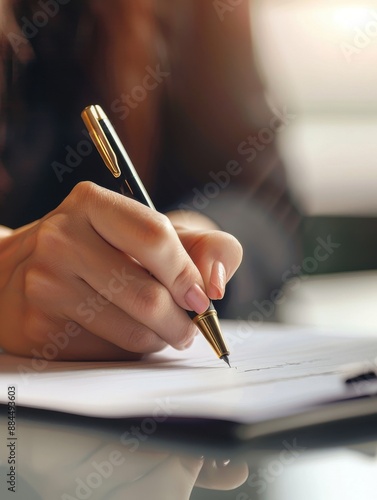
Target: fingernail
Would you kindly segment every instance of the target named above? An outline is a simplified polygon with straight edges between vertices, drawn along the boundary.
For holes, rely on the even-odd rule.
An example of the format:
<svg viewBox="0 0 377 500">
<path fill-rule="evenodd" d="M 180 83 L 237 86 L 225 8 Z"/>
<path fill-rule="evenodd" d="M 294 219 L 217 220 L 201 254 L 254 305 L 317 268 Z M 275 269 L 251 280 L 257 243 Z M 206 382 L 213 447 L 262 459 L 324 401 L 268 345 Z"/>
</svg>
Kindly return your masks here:
<svg viewBox="0 0 377 500">
<path fill-rule="evenodd" d="M 223 298 L 225 292 L 226 280 L 226 271 L 224 265 L 219 261 L 215 261 L 212 268 L 210 281 L 217 291 L 217 298 L 219 299 Z"/>
<path fill-rule="evenodd" d="M 200 314 L 207 310 L 209 306 L 209 299 L 201 288 L 198 284 L 194 284 L 185 295 L 185 300 L 190 309 L 194 311 L 199 314 Z"/>
</svg>

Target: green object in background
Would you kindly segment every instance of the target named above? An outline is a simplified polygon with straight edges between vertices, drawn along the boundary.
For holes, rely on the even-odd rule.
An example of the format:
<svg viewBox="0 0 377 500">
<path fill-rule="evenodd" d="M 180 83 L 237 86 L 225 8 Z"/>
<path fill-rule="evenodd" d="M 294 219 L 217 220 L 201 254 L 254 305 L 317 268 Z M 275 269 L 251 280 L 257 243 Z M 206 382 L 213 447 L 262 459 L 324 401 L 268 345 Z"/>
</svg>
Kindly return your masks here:
<svg viewBox="0 0 377 500">
<path fill-rule="evenodd" d="M 308 265 L 303 267 L 303 274 L 323 274 L 370 270 L 377 269 L 377 217 L 304 217 L 300 229 L 303 252 L 303 264 L 307 258 Z M 323 248 L 318 254 L 321 258 L 316 260 L 317 264 L 310 266 L 315 258 L 316 250 L 320 244 Z M 327 242 L 331 242 L 327 258 L 325 258 Z"/>
</svg>

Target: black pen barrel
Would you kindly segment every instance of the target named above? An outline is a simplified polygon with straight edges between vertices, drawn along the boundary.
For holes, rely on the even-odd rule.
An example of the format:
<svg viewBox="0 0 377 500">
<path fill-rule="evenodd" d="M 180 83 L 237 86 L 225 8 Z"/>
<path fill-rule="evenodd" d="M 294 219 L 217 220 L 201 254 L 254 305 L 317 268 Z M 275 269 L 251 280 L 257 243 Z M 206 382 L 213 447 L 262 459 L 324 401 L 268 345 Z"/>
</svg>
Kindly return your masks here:
<svg viewBox="0 0 377 500">
<path fill-rule="evenodd" d="M 150 208 L 156 209 L 135 169 L 130 158 L 124 150 L 124 148 L 119 145 L 105 120 L 100 120 L 101 127 L 105 135 L 117 157 L 120 170 L 121 170 L 121 188 L 122 194 L 131 195 L 135 200 L 140 202 Z"/>
</svg>

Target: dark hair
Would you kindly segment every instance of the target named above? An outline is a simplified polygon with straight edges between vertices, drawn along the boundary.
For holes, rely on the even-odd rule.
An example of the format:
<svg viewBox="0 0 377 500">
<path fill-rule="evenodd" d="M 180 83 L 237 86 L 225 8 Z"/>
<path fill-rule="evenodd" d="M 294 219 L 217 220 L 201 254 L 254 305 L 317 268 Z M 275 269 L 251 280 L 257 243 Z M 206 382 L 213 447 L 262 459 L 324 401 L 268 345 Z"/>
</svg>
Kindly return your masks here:
<svg viewBox="0 0 377 500">
<path fill-rule="evenodd" d="M 51 166 L 54 160 L 63 164 L 66 155 L 65 146 L 76 143 L 81 125 L 80 112 L 94 93 L 91 86 L 91 81 L 81 63 L 83 47 L 79 45 L 87 42 L 87 38 L 77 36 L 86 3 L 73 1 L 59 7 L 59 12 L 44 12 L 39 2 L 32 0 L 21 0 L 14 2 L 2 0 L 4 15 L 1 30 L 1 48 L 0 117 L 2 141 L 0 145 L 0 192 L 5 196 L 11 187 L 12 193 L 2 205 L 1 222 L 11 226 L 17 226 L 40 217 L 58 204 L 87 172 L 82 172 L 81 178 L 74 175 L 65 182 L 60 182 Z M 45 19 L 49 20 L 45 26 L 39 28 Z"/>
<path fill-rule="evenodd" d="M 76 165 L 69 165 L 62 181 L 52 167 L 56 164 L 67 165 L 67 147 L 73 149 L 83 138 L 80 113 L 86 105 L 96 102 L 106 109 L 158 208 L 164 210 L 185 197 L 193 197 L 194 188 L 209 181 L 209 174 L 223 168 L 231 158 L 238 158 L 241 172 L 233 181 L 280 213 L 286 213 L 269 200 L 282 200 L 286 191 L 285 176 L 273 142 L 261 152 L 252 164 L 246 156 L 237 154 L 239 143 L 269 123 L 271 113 L 264 100 L 264 91 L 252 61 L 247 2 L 243 2 L 220 24 L 211 2 L 154 0 L 68 0 L 64 3 L 50 2 L 60 6 L 58 14 L 51 17 L 46 25 L 35 31 L 35 26 L 44 22 L 41 0 L 0 0 L 0 6 L 4 11 L 1 47 L 2 63 L 4 67 L 1 95 L 1 119 L 6 122 L 6 135 L 0 158 L 7 166 L 7 174 L 16 181 L 0 215 L 1 223 L 16 226 L 38 218 L 54 208 L 81 179 L 91 180 L 109 187 L 109 178 L 102 165 L 97 168 L 98 155 L 93 154 Z M 131 110 L 127 108 L 127 100 L 146 78 L 146 71 L 168 75 Z"/>
</svg>

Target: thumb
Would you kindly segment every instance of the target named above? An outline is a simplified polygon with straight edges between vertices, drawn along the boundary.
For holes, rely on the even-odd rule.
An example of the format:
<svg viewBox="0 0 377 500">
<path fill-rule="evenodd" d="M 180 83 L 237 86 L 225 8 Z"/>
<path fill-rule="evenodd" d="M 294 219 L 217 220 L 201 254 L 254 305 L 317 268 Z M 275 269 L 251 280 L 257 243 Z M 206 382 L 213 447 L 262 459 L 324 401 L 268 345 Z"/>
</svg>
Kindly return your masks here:
<svg viewBox="0 0 377 500">
<path fill-rule="evenodd" d="M 177 230 L 178 234 L 182 244 L 201 274 L 203 279 L 207 295 L 211 299 L 215 300 L 220 299 L 224 296 L 226 284 L 234 274 L 238 268 L 241 262 L 243 253 L 241 245 L 236 238 L 229 234 L 221 231 L 214 230 L 205 232 L 187 229 Z"/>
</svg>

